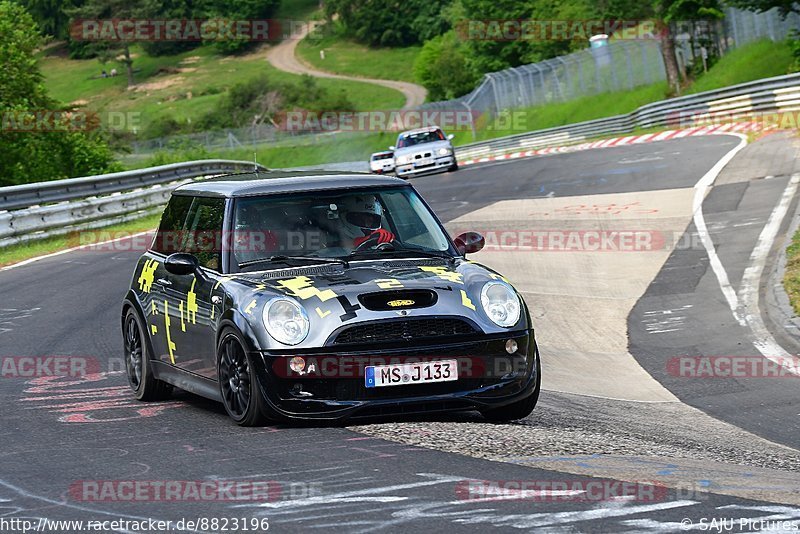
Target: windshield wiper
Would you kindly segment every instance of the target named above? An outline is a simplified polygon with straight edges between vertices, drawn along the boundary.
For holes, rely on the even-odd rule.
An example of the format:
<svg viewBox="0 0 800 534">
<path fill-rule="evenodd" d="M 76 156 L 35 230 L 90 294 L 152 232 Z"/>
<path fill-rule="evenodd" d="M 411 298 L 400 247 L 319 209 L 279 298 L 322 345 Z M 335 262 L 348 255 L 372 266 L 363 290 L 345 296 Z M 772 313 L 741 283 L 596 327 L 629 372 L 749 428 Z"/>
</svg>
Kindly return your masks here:
<svg viewBox="0 0 800 534">
<path fill-rule="evenodd" d="M 285 263 L 296 262 L 311 262 L 331 264 L 339 264 L 347 266 L 347 261 L 340 258 L 334 258 L 314 256 L 309 256 L 297 255 L 293 256 L 287 255 L 274 255 L 268 258 L 262 258 L 239 263 L 239 267 L 242 268 L 264 263 L 272 263 L 281 262 Z"/>
<path fill-rule="evenodd" d="M 415 255 L 429 258 L 437 258 L 442 259 L 451 263 L 454 262 L 455 258 L 443 251 L 441 252 L 406 248 L 398 249 L 392 248 L 390 249 L 383 249 L 356 251 L 350 252 L 350 257 L 358 256 L 389 255 L 396 256 L 394 255 L 411 256 Z"/>
</svg>

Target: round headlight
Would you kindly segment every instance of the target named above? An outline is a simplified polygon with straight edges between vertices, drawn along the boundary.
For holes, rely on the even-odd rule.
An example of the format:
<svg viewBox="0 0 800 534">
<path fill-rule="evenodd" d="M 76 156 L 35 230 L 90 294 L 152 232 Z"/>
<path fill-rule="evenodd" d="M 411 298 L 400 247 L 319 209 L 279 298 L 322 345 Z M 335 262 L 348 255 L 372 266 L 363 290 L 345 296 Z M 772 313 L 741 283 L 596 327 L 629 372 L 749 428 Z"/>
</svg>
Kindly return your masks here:
<svg viewBox="0 0 800 534">
<path fill-rule="evenodd" d="M 502 327 L 511 327 L 517 324 L 520 317 L 521 307 L 520 300 L 516 293 L 508 284 L 497 281 L 490 281 L 485 284 L 481 291 L 481 303 L 484 311 L 491 321 Z"/>
<path fill-rule="evenodd" d="M 449 155 L 450 151 L 448 148 L 440 148 L 439 150 L 438 148 L 438 154 L 441 156 Z"/>
<path fill-rule="evenodd" d="M 270 300 L 264 307 L 262 315 L 264 324 L 270 336 L 279 342 L 288 345 L 296 345 L 305 339 L 309 331 L 309 321 L 307 313 L 302 306 L 292 299 L 285 297 L 277 297 Z"/>
</svg>

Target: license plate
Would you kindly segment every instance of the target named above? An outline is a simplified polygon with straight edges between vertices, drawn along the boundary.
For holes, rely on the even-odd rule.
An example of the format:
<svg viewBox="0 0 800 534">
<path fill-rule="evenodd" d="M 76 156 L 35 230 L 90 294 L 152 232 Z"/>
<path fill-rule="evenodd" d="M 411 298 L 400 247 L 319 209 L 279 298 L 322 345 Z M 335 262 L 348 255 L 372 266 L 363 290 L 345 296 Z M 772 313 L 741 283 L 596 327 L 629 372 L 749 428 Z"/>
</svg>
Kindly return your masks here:
<svg viewBox="0 0 800 534">
<path fill-rule="evenodd" d="M 422 159 L 417 161 L 416 163 L 416 167 L 422 167 L 430 165 L 434 164 L 433 163 L 433 159 L 431 158 L 429 159 Z"/>
<path fill-rule="evenodd" d="M 365 367 L 365 384 L 367 388 L 424 383 L 454 381 L 458 379 L 457 360 L 440 360 L 436 361 L 379 366 L 371 366 Z"/>
</svg>

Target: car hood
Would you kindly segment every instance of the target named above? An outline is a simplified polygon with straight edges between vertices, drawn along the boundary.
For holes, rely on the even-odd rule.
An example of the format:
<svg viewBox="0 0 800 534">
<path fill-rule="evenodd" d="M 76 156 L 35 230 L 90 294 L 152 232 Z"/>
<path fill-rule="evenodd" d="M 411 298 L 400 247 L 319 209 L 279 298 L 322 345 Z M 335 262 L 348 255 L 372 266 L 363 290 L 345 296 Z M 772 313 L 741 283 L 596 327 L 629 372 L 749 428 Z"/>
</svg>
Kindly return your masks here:
<svg viewBox="0 0 800 534">
<path fill-rule="evenodd" d="M 336 264 L 238 274 L 227 277 L 224 283 L 225 292 L 234 300 L 234 307 L 244 314 L 263 348 L 287 349 L 266 334 L 262 321 L 262 311 L 267 302 L 278 296 L 288 296 L 303 304 L 310 321 L 310 335 L 295 348 L 321 347 L 332 342 L 332 337 L 348 326 L 369 321 L 410 320 L 427 317 L 461 317 L 478 330 L 488 334 L 529 329 L 527 315 L 524 306 L 519 323 L 511 329 L 499 327 L 489 320 L 480 304 L 481 289 L 486 282 L 493 280 L 507 281 L 501 275 L 477 263 L 460 259 L 450 263 L 436 259 L 393 259 L 373 261 L 353 261 L 346 267 Z"/>
<path fill-rule="evenodd" d="M 420 144 L 409 147 L 396 149 L 394 153 L 394 157 L 397 158 L 405 155 L 416 154 L 420 152 L 425 152 L 429 151 L 434 152 L 441 148 L 452 148 L 451 144 L 449 140 L 432 142 Z"/>
</svg>

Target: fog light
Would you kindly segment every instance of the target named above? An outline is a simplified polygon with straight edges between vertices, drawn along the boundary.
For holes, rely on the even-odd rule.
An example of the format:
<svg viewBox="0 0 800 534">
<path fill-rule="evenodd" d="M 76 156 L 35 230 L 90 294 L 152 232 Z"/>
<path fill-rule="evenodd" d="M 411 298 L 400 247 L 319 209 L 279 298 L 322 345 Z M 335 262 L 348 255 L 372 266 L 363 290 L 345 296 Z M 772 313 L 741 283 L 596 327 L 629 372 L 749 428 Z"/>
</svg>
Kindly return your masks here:
<svg viewBox="0 0 800 534">
<path fill-rule="evenodd" d="M 291 359 L 289 363 L 290 369 L 297 373 L 302 373 L 305 367 L 305 361 L 303 357 L 296 356 Z"/>
<path fill-rule="evenodd" d="M 505 347 L 507 353 L 512 354 L 516 353 L 518 349 L 518 345 L 516 341 L 512 339 L 510 339 L 506 342 Z"/>
</svg>

